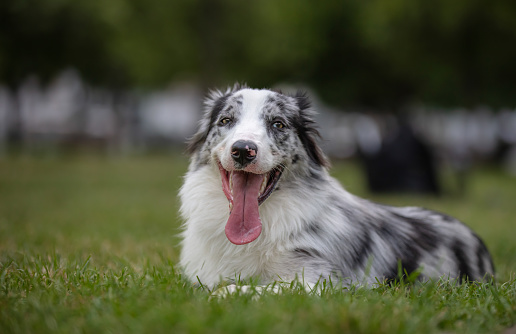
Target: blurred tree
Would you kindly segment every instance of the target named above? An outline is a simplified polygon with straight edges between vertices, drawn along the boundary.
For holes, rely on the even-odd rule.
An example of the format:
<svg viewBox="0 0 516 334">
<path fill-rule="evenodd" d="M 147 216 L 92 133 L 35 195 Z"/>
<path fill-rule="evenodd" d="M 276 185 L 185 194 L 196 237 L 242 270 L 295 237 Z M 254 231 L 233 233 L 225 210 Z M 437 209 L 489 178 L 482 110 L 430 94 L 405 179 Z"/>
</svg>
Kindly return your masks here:
<svg viewBox="0 0 516 334">
<path fill-rule="evenodd" d="M 516 103 L 516 89 L 513 82 L 516 76 L 516 22 L 513 18 L 516 14 L 516 2 L 508 0 L 494 0 L 489 2 L 477 0 L 436 1 L 430 2 L 423 0 L 395 0 L 389 1 L 369 0 L 360 8 L 362 17 L 360 30 L 363 34 L 363 40 L 372 53 L 377 54 L 398 78 L 403 78 L 414 88 L 410 98 L 429 103 L 472 106 L 485 103 L 493 106 L 512 105 Z"/>
<path fill-rule="evenodd" d="M 109 53 L 112 59 L 121 66 L 131 85 L 146 86 L 164 85 L 175 79 L 195 77 L 199 74 L 202 56 L 201 49 L 200 32 L 198 28 L 198 17 L 199 1 L 193 0 L 176 0 L 172 1 L 154 0 L 116 0 L 118 5 L 105 14 L 106 21 L 110 23 L 113 31 L 112 39 L 108 45 Z M 108 4 L 101 0 L 96 0 L 99 11 L 103 10 Z"/>
<path fill-rule="evenodd" d="M 67 67 L 75 67 L 80 69 L 83 76 L 92 83 L 116 82 L 123 73 L 117 71 L 117 67 L 108 54 L 108 44 L 110 31 L 106 25 L 92 9 L 86 0 L 69 1 L 63 0 L 48 0 L 44 1 L 32 0 L 1 0 L 0 5 L 0 79 L 14 87 L 29 75 L 37 74 L 44 80 L 54 76 L 58 72 Z"/>
<path fill-rule="evenodd" d="M 514 80 L 516 73 L 516 2 L 512 0 L 493 0 L 489 2 L 477 0 L 434 1 L 416 0 L 351 0 L 347 1 L 271 0 L 249 1 L 229 0 L 1 0 L 0 5 L 0 80 L 14 86 L 33 72 L 43 78 L 49 78 L 65 67 L 76 67 L 88 82 L 115 87 L 152 87 L 164 85 L 174 80 L 194 80 L 205 86 L 221 85 L 241 81 L 260 87 L 282 82 L 306 83 L 314 87 L 325 100 L 336 105 L 397 109 L 408 103 L 419 102 L 430 104 L 471 106 L 481 104 L 514 106 L 516 102 Z"/>
</svg>

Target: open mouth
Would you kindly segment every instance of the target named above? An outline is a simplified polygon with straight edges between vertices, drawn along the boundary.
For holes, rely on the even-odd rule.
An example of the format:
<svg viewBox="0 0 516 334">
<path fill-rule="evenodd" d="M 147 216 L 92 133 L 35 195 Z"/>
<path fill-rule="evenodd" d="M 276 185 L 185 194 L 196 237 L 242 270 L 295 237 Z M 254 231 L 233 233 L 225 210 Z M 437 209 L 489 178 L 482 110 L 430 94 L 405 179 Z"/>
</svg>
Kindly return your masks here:
<svg viewBox="0 0 516 334">
<path fill-rule="evenodd" d="M 243 171 L 226 171 L 219 162 L 219 168 L 221 176 L 223 190 L 229 202 L 230 210 L 230 216 L 226 225 L 225 231 L 228 238 L 232 243 L 239 245 L 245 244 L 253 241 L 260 235 L 262 227 L 258 208 L 273 192 L 283 172 L 283 167 L 279 166 L 263 174 L 256 174 Z"/>
</svg>

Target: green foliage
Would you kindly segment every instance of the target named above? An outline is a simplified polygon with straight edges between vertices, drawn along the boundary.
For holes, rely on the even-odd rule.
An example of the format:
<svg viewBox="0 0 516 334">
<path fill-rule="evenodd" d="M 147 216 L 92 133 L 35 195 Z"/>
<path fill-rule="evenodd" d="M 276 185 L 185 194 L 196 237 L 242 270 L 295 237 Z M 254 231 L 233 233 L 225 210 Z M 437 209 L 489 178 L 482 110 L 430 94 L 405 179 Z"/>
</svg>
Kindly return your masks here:
<svg viewBox="0 0 516 334">
<path fill-rule="evenodd" d="M 473 105 L 480 102 L 498 105 L 505 103 L 515 104 L 511 99 L 506 100 L 503 96 L 510 94 L 510 80 L 516 73 L 516 67 L 509 65 L 508 60 L 516 55 L 514 43 L 516 39 L 516 26 L 508 21 L 507 14 L 516 11 L 514 2 L 499 0 L 493 2 L 477 1 L 438 1 L 430 2 L 422 0 L 410 1 L 399 0 L 389 1 L 369 0 L 363 9 L 362 31 L 366 34 L 364 40 L 374 51 L 380 53 L 395 75 L 408 81 L 422 100 L 430 101 L 434 100 L 446 104 L 460 104 Z"/>
<path fill-rule="evenodd" d="M 476 106 L 480 104 L 511 107 L 516 103 L 512 80 L 516 75 L 516 39 L 515 2 L 511 0 L 478 1 L 372 0 L 331 1 L 283 0 L 238 1 L 234 0 L 111 0 L 5 0 L 0 3 L 0 81 L 15 86 L 28 75 L 34 73 L 48 79 L 64 67 L 76 67 L 89 82 L 117 87 L 130 86 L 148 87 L 161 86 L 175 80 L 193 80 L 205 85 L 220 85 L 243 81 L 255 86 L 269 86 L 281 82 L 300 82 L 310 84 L 329 102 L 342 106 L 370 106 L 396 109 L 408 103 L 419 102 L 452 106 Z"/>
<path fill-rule="evenodd" d="M 82 0 L 75 1 L 59 0 L 36 1 L 32 0 L 7 0 L 0 3 L 0 81 L 15 85 L 19 84 L 28 75 L 36 74 L 45 80 L 53 77 L 56 73 L 64 68 L 73 66 L 79 68 L 86 79 L 96 83 L 107 81 L 109 77 L 115 74 L 114 59 L 110 58 L 107 52 L 110 35 L 106 25 L 91 7 L 88 1 Z"/>
<path fill-rule="evenodd" d="M 106 158 L 82 155 L 47 159 L 22 156 L 0 162 L 0 333 L 161 333 L 287 333 L 307 333 L 336 332 L 371 333 L 498 332 L 516 323 L 516 254 L 513 199 L 516 195 L 511 178 L 495 170 L 476 170 L 472 172 L 469 190 L 464 198 L 448 197 L 389 196 L 372 198 L 377 201 L 400 205 L 422 205 L 448 213 L 465 221 L 482 236 L 493 255 L 497 271 L 497 283 L 456 285 L 452 282 L 442 281 L 411 284 L 413 276 L 389 284 L 379 283 L 371 289 L 353 287 L 343 290 L 331 282 L 322 283 L 319 294 L 306 291 L 303 286 L 295 283 L 279 295 L 268 293 L 257 299 L 251 294 L 236 294 L 223 299 L 209 299 L 210 291 L 186 281 L 176 266 L 179 248 L 177 235 L 179 228 L 177 192 L 186 168 L 186 159 L 178 154 L 167 156 L 147 156 L 120 158 Z M 353 192 L 367 197 L 357 166 L 349 163 L 336 163 L 332 172 Z"/>
</svg>

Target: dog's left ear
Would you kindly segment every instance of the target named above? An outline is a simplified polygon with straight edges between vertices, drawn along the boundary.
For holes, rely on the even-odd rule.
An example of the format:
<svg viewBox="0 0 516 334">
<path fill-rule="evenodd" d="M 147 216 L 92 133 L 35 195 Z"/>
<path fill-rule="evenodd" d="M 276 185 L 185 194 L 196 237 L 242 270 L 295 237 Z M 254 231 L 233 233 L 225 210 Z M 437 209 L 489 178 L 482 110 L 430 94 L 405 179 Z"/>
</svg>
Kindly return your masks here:
<svg viewBox="0 0 516 334">
<path fill-rule="evenodd" d="M 317 140 L 321 138 L 321 136 L 318 130 L 314 119 L 315 113 L 312 109 L 310 100 L 305 92 L 298 91 L 294 97 L 298 106 L 300 115 L 300 122 L 296 124 L 298 135 L 311 161 L 319 166 L 325 167 L 329 167 L 329 161 L 317 143 Z"/>
</svg>

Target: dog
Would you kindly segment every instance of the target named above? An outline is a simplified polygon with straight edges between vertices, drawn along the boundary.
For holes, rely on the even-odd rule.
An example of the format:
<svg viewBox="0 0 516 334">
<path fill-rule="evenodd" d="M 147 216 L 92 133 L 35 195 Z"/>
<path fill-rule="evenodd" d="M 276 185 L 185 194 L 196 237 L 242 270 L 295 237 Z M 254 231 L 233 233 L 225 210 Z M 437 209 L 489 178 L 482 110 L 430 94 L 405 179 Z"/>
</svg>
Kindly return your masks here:
<svg viewBox="0 0 516 334">
<path fill-rule="evenodd" d="M 444 276 L 452 279 L 478 281 L 486 280 L 494 275 L 493 261 L 482 240 L 468 227 L 450 216 L 418 207 L 393 207 L 374 203 L 350 194 L 330 175 L 328 159 L 318 145 L 319 133 L 314 120 L 315 113 L 307 95 L 301 92 L 290 95 L 275 91 L 236 85 L 224 91 L 212 91 L 205 100 L 204 115 L 197 131 L 188 144 L 191 161 L 179 194 L 181 202 L 180 212 L 184 220 L 181 246 L 180 265 L 189 279 L 212 288 L 223 282 L 234 282 L 239 279 L 255 279 L 260 285 L 280 281 L 287 282 L 301 279 L 312 286 L 323 280 L 339 281 L 345 284 L 372 284 L 400 279 L 400 274 L 417 274 L 419 280 L 435 279 Z"/>
</svg>

